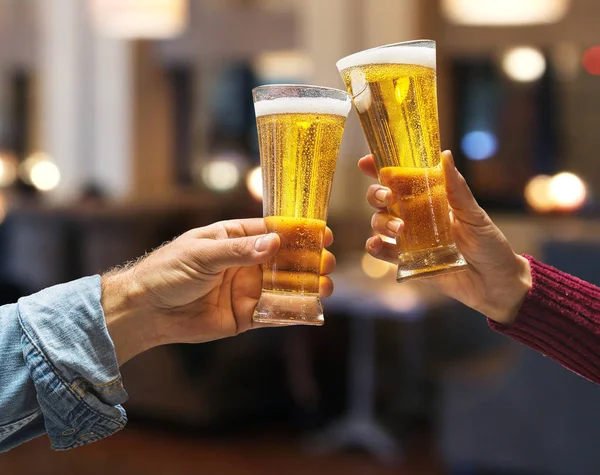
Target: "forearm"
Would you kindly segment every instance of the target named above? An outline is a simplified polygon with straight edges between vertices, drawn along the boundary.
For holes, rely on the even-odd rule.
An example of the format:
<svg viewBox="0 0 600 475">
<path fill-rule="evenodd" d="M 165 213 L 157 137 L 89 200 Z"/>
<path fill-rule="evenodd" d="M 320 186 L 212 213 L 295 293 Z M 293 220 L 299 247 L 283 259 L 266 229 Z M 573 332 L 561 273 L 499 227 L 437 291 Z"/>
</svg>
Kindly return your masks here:
<svg viewBox="0 0 600 475">
<path fill-rule="evenodd" d="M 117 359 L 120 366 L 137 355 L 151 348 L 160 344 L 157 326 L 157 320 L 150 309 L 144 305 L 144 296 L 142 291 L 135 283 L 134 269 L 113 270 L 102 277 L 102 297 L 101 301 L 107 328 L 114 345 Z"/>
<path fill-rule="evenodd" d="M 532 277 L 532 287 L 521 306 L 513 325 L 504 326 L 490 320 L 490 325 L 493 329 L 513 338 L 553 359 L 574 372 L 596 383 L 600 383 L 600 288 L 583 281 L 530 258 L 529 257 Z"/>
</svg>

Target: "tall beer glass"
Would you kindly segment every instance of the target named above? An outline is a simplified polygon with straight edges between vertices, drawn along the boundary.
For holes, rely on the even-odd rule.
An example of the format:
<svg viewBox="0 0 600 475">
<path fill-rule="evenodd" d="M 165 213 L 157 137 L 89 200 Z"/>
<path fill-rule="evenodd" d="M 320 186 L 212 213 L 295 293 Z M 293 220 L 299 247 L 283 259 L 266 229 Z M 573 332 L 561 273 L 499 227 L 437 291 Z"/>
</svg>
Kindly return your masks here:
<svg viewBox="0 0 600 475">
<path fill-rule="evenodd" d="M 397 282 L 419 277 L 424 277 L 465 269 L 467 264 L 457 249 L 451 235 L 448 204 L 446 197 L 444 176 L 441 168 L 436 86 L 436 50 L 434 41 L 420 40 L 378 47 L 353 54 L 338 61 L 337 66 L 350 93 L 376 164 L 380 183 L 392 189 L 393 199 L 388 212 L 403 219 L 406 227 L 397 241 L 399 261 L 397 275 Z"/>
<path fill-rule="evenodd" d="M 268 231 L 277 233 L 281 240 L 281 247 L 277 254 L 263 265 L 263 287 L 261 296 L 254 313 L 254 321 L 281 325 L 298 324 L 320 325 L 324 322 L 321 302 L 318 295 L 321 257 L 331 188 L 338 154 L 347 116 L 351 107 L 351 98 L 346 92 L 325 87 L 298 85 L 268 85 L 253 89 L 263 180 L 263 213 Z"/>
</svg>

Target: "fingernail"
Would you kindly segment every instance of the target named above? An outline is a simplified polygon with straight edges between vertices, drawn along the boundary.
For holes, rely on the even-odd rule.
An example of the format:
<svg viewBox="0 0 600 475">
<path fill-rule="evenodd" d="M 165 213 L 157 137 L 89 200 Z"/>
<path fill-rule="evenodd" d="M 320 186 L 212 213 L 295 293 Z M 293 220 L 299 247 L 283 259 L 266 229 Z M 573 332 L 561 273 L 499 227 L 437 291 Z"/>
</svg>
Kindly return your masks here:
<svg viewBox="0 0 600 475">
<path fill-rule="evenodd" d="M 367 244 L 368 249 L 370 249 L 374 254 L 378 254 L 379 250 L 378 240 L 377 242 L 376 238 L 373 237 L 368 239 Z"/>
<path fill-rule="evenodd" d="M 386 227 L 387 225 L 388 230 L 393 231 L 391 232 L 398 234 L 403 224 L 403 222 L 399 220 L 395 219 L 392 220 L 388 221 Z"/>
<path fill-rule="evenodd" d="M 455 164 L 452 153 L 450 151 L 446 151 L 445 154 L 448 160 L 452 166 L 456 167 Z"/>
<path fill-rule="evenodd" d="M 388 194 L 388 191 L 383 189 L 379 189 L 375 194 L 376 199 L 382 202 L 384 202 Z"/>
<path fill-rule="evenodd" d="M 267 250 L 271 241 L 273 240 L 273 234 L 269 234 L 262 236 L 255 241 L 255 250 L 258 252 L 263 252 Z"/>
</svg>

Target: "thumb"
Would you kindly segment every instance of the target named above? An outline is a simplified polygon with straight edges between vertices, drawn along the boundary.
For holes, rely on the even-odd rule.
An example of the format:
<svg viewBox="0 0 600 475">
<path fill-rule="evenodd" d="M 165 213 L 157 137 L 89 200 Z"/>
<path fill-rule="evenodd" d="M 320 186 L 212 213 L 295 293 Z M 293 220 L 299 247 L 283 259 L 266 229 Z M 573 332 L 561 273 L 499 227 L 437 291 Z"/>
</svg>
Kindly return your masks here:
<svg viewBox="0 0 600 475">
<path fill-rule="evenodd" d="M 278 235 L 274 233 L 262 235 L 228 239 L 216 240 L 206 240 L 204 244 L 204 250 L 203 255 L 199 256 L 203 268 L 210 273 L 218 273 L 232 267 L 243 267 L 257 265 L 274 256 L 279 249 L 280 245 L 280 240 Z"/>
<path fill-rule="evenodd" d="M 446 191 L 449 204 L 455 217 L 459 220 L 468 224 L 476 226 L 488 224 L 489 219 L 485 211 L 479 205 L 475 199 L 466 181 L 457 169 L 450 151 L 446 151 L 442 153 L 442 162 L 446 185 Z"/>
</svg>

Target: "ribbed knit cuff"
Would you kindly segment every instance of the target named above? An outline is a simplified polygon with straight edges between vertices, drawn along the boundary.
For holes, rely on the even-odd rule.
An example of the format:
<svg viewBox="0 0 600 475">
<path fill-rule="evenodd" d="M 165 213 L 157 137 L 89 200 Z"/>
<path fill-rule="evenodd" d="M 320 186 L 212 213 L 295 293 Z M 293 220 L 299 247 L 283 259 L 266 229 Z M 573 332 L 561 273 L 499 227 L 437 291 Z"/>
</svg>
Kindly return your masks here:
<svg viewBox="0 0 600 475">
<path fill-rule="evenodd" d="M 572 371 L 596 383 L 600 382 L 600 288 L 558 270 L 536 260 L 529 256 L 524 256 L 529 260 L 532 274 L 532 286 L 521 307 L 514 324 L 509 327 L 488 320 L 490 326 L 493 330 L 511 337 L 551 358 Z"/>
</svg>

